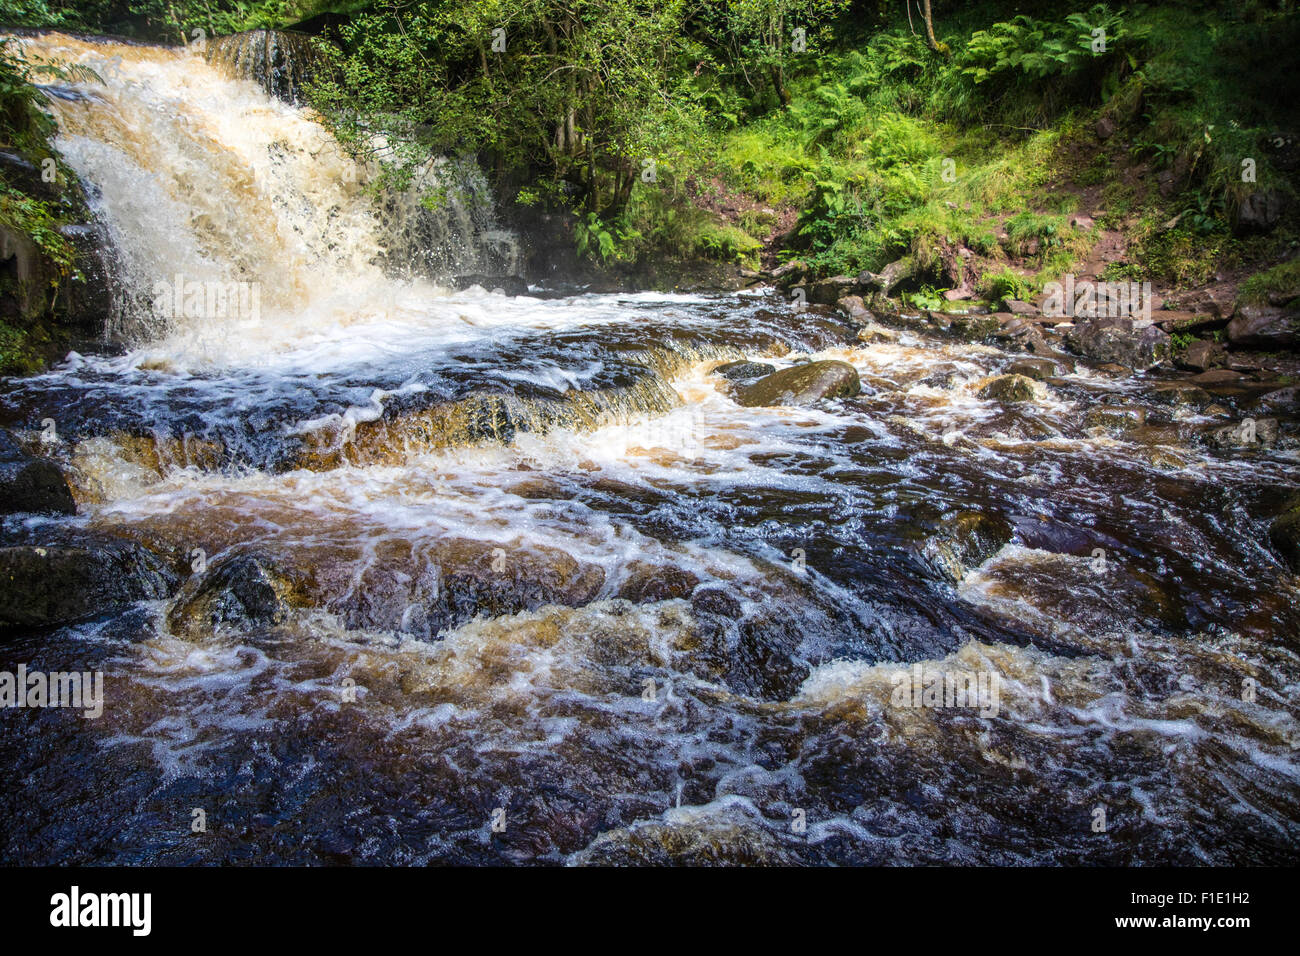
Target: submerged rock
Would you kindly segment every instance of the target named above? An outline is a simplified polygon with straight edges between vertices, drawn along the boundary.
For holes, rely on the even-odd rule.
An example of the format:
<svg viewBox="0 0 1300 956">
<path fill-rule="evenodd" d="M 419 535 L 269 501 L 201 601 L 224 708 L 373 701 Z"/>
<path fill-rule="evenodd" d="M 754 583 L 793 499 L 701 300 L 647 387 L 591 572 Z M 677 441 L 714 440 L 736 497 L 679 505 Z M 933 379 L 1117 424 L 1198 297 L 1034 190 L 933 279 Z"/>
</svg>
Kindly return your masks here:
<svg viewBox="0 0 1300 956">
<path fill-rule="evenodd" d="M 637 603 L 689 598 L 700 579 L 693 573 L 676 567 L 655 565 L 635 560 L 629 566 L 626 579 L 616 596 Z"/>
<path fill-rule="evenodd" d="M 1146 424 L 1147 414 L 1144 408 L 1113 405 L 1101 405 L 1088 410 L 1085 416 L 1084 424 L 1086 428 L 1101 428 L 1109 432 L 1129 432 Z"/>
<path fill-rule="evenodd" d="M 28 544 L 0 547 L 0 626 L 36 628 L 69 624 L 126 608 L 137 601 L 166 598 L 178 582 L 174 573 L 159 557 L 137 543 L 88 535 L 74 542 L 47 546 Z"/>
<path fill-rule="evenodd" d="M 52 461 L 27 455 L 6 431 L 0 430 L 0 515 L 21 512 L 71 514 L 76 513 L 76 505 L 66 480 L 57 466 Z"/>
<path fill-rule="evenodd" d="M 825 398 L 852 397 L 862 390 L 857 370 L 848 363 L 834 360 L 811 362 L 791 367 L 771 374 L 746 387 L 737 390 L 733 397 L 738 404 L 748 407 L 780 405 L 806 405 Z"/>
<path fill-rule="evenodd" d="M 577 607 L 594 600 L 605 581 L 604 571 L 598 566 L 579 561 L 559 549 L 539 546 L 523 550 L 496 546 L 492 543 L 467 539 L 453 539 L 441 543 L 436 560 L 440 563 L 442 586 L 429 609 L 430 630 L 435 633 L 444 628 L 456 626 L 480 614 L 492 617 L 535 609 L 550 604 Z"/>
<path fill-rule="evenodd" d="M 1212 400 L 1211 396 L 1203 389 L 1197 385 L 1186 382 L 1162 382 L 1154 385 L 1152 391 L 1152 397 L 1156 400 L 1166 404 L 1196 406 L 1205 406 L 1210 404 Z"/>
</svg>

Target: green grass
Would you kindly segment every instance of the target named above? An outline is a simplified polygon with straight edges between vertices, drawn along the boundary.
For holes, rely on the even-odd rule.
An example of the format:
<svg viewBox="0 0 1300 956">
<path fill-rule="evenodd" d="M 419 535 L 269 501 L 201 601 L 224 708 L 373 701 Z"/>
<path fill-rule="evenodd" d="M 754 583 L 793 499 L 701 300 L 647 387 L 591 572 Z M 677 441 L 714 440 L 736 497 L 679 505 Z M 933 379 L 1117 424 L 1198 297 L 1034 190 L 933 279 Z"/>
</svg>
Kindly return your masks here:
<svg viewBox="0 0 1300 956">
<path fill-rule="evenodd" d="M 1271 300 L 1283 303 L 1295 304 L 1295 300 L 1300 299 L 1300 258 L 1292 258 L 1265 271 L 1255 274 L 1241 284 L 1239 291 L 1239 299 L 1245 303 L 1261 304 Z"/>
</svg>

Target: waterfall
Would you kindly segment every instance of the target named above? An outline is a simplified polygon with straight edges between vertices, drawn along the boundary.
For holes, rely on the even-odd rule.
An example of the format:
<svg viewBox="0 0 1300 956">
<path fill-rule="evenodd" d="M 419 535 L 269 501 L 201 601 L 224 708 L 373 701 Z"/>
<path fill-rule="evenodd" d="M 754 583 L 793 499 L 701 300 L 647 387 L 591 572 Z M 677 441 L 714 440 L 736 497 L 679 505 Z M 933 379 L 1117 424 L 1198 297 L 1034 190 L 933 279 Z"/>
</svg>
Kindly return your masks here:
<svg viewBox="0 0 1300 956">
<path fill-rule="evenodd" d="M 104 80 L 75 84 L 76 96 L 50 100 L 60 128 L 54 145 L 86 184 L 92 207 L 109 235 L 116 295 L 107 334 L 130 345 L 174 335 L 189 342 L 248 337 L 256 326 L 282 330 L 351 320 L 408 296 L 414 281 L 422 299 L 436 295 L 436 281 L 458 273 L 510 271 L 514 267 L 512 238 L 498 227 L 487 183 L 474 163 L 438 158 L 419 171 L 411 192 L 374 199 L 367 187 L 379 170 L 378 163 L 359 164 L 342 148 L 313 112 L 273 95 L 299 90 L 304 61 L 299 40 L 257 32 L 211 41 L 207 52 L 80 39 L 53 33 L 21 40 L 32 60 L 89 66 Z M 432 211 L 421 204 L 417 190 L 432 190 L 446 199 Z"/>
<path fill-rule="evenodd" d="M 295 104 L 300 101 L 303 85 L 310 75 L 313 56 L 310 39 L 307 35 L 287 31 L 251 30 L 223 37 L 214 38 L 206 42 L 205 53 L 208 62 L 222 69 L 232 77 L 250 79 L 257 83 L 270 95 Z"/>
</svg>

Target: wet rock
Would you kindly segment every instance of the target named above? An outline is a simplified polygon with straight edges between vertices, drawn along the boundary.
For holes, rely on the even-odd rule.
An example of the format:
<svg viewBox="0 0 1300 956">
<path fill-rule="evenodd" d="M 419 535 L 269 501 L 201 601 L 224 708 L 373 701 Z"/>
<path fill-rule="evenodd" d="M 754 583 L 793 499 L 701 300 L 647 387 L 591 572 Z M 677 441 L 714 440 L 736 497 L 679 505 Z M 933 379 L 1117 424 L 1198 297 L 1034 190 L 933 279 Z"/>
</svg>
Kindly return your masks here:
<svg viewBox="0 0 1300 956">
<path fill-rule="evenodd" d="M 76 542 L 45 546 L 29 544 L 0 547 L 0 626 L 33 628 L 69 624 L 125 608 L 137 601 L 163 599 L 176 587 L 176 576 L 159 557 L 137 543 L 88 535 Z"/>
<path fill-rule="evenodd" d="M 1017 316 L 1036 316 L 1041 314 L 1041 309 L 1029 303 L 1019 300 L 1013 299 L 1009 299 L 1004 302 L 1007 312 Z"/>
<path fill-rule="evenodd" d="M 787 700 L 794 696 L 812 671 L 799 654 L 804 635 L 802 622 L 792 614 L 782 615 L 773 614 L 762 619 L 749 619 L 740 621 L 737 640 L 729 649 L 727 668 L 721 681 L 734 692 L 764 700 Z"/>
<path fill-rule="evenodd" d="M 730 381 L 748 381 L 761 378 L 776 371 L 775 366 L 768 364 L 749 361 L 735 361 L 723 364 L 713 369 L 713 373 L 718 375 Z"/>
<path fill-rule="evenodd" d="M 748 407 L 780 405 L 806 405 L 825 398 L 851 397 L 862 391 L 858 373 L 852 365 L 839 361 L 817 361 L 791 367 L 771 374 L 746 387 L 737 390 L 733 398 L 738 404 Z"/>
<path fill-rule="evenodd" d="M 635 560 L 628 566 L 626 579 L 615 596 L 636 603 L 647 603 L 673 599 L 689 598 L 700 579 L 693 573 L 676 567 L 655 565 Z"/>
<path fill-rule="evenodd" d="M 1239 382 L 1245 378 L 1243 373 L 1232 370 L 1221 369 L 1212 369 L 1193 376 L 1188 381 L 1193 384 L 1204 387 L 1211 386 L 1219 386 Z"/>
<path fill-rule="evenodd" d="M 212 563 L 205 571 L 186 582 L 168 614 L 168 628 L 177 636 L 194 639 L 232 629 L 247 629 L 273 626 L 285 622 L 293 608 L 306 604 L 302 580 L 282 569 L 270 556 L 246 553 L 228 556 Z"/>
<path fill-rule="evenodd" d="M 1212 447 L 1223 449 L 1247 448 L 1273 445 L 1277 441 L 1279 434 L 1279 422 L 1273 418 L 1247 418 L 1229 425 L 1214 427 L 1206 432 L 1206 441 Z"/>
<path fill-rule="evenodd" d="M 1226 328 L 1231 347 L 1263 350 L 1292 349 L 1300 347 L 1300 312 L 1272 306 L 1258 305 L 1241 305 Z"/>
<path fill-rule="evenodd" d="M 1293 413 L 1300 409 L 1300 387 L 1294 386 L 1287 386 L 1264 393 L 1256 401 L 1255 406 L 1265 411 L 1282 412 L 1289 412 Z"/>
<path fill-rule="evenodd" d="M 998 401 L 1004 403 L 1014 403 L 1040 400 L 1046 397 L 1046 387 L 1033 379 L 1019 374 L 1004 374 L 994 378 L 981 388 L 978 394 L 981 399 Z"/>
<path fill-rule="evenodd" d="M 1006 370 L 1007 374 L 1016 375 L 1040 381 L 1057 377 L 1061 373 L 1058 364 L 1050 359 L 1021 359 L 1008 366 Z"/>
<path fill-rule="evenodd" d="M 802 861 L 794 847 L 771 831 L 756 814 L 726 813 L 722 810 L 706 816 L 707 810 L 681 808 L 669 811 L 667 821 L 648 821 L 602 834 L 573 858 L 573 864 L 584 866 L 792 866 Z"/>
<path fill-rule="evenodd" d="M 1002 516 L 971 510 L 962 510 L 944 519 L 938 534 L 926 540 L 921 549 L 922 559 L 937 573 L 955 583 L 961 582 L 970 568 L 978 566 L 996 553 L 1012 539 L 1013 531 L 1010 522 Z"/>
<path fill-rule="evenodd" d="M 1155 400 L 1165 404 L 1193 406 L 1205 406 L 1211 403 L 1211 397 L 1205 390 L 1198 386 L 1187 382 L 1161 382 L 1155 384 L 1152 389 L 1152 396 Z"/>
<path fill-rule="evenodd" d="M 559 549 L 539 546 L 521 550 L 468 539 L 453 539 L 441 543 L 436 559 L 440 563 L 442 584 L 437 598 L 429 610 L 429 626 L 434 633 L 443 628 L 457 626 L 480 614 L 491 617 L 531 610 L 550 604 L 572 607 L 582 606 L 595 599 L 605 580 L 603 569 L 580 561 Z"/>
<path fill-rule="evenodd" d="M 52 461 L 27 455 L 6 431 L 0 430 L 0 515 L 22 512 L 64 514 L 75 514 L 76 505 L 66 480 L 57 466 Z"/>
<path fill-rule="evenodd" d="M 865 325 L 871 322 L 872 317 L 860 295 L 850 295 L 840 298 L 836 303 L 836 308 L 852 322 L 857 325 Z"/>
<path fill-rule="evenodd" d="M 1300 495 L 1296 495 L 1285 504 L 1282 513 L 1271 522 L 1268 533 L 1270 544 L 1279 555 L 1294 572 L 1300 573 Z"/>
<path fill-rule="evenodd" d="M 877 324 L 872 323 L 861 328 L 857 335 L 858 340 L 868 344 L 896 342 L 899 337 L 898 333 Z"/>
<path fill-rule="evenodd" d="M 949 331 L 951 335 L 963 341 L 972 342 L 980 342 L 989 338 L 999 331 L 1001 324 L 996 316 L 987 314 L 984 315 L 970 313 L 963 315 L 953 315 L 950 322 Z"/>
<path fill-rule="evenodd" d="M 1060 433 L 1050 422 L 1024 410 L 1032 407 L 1021 403 L 1003 407 L 998 414 L 968 427 L 965 431 L 965 437 L 979 442 L 986 439 L 996 442 L 1010 441 L 1014 442 L 1037 441 L 1059 437 Z"/>
<path fill-rule="evenodd" d="M 1144 408 L 1113 405 L 1101 405 L 1088 410 L 1084 422 L 1086 428 L 1101 428 L 1108 432 L 1128 432 L 1145 425 L 1147 416 Z"/>
<path fill-rule="evenodd" d="M 1176 367 L 1197 372 L 1205 372 L 1215 366 L 1222 365 L 1226 360 L 1226 353 L 1223 348 L 1215 343 L 1204 340 L 1198 340 L 1189 344 L 1187 348 L 1175 356 L 1174 363 Z"/>
<path fill-rule="evenodd" d="M 692 612 L 697 615 L 713 615 L 724 618 L 737 619 L 742 616 L 742 606 L 738 600 L 724 589 L 719 587 L 711 587 L 698 589 L 691 598 Z"/>
<path fill-rule="evenodd" d="M 1096 371 L 1111 378 L 1117 378 L 1126 377 L 1132 374 L 1132 369 L 1122 365 L 1114 363 L 1104 363 L 1096 366 Z"/>
<path fill-rule="evenodd" d="M 1111 363 L 1141 370 L 1150 368 L 1169 355 L 1170 336 L 1153 325 L 1143 325 L 1141 321 L 1125 318 L 1104 318 L 1079 321 L 1066 335 L 1066 344 L 1080 354 L 1100 363 Z"/>
</svg>

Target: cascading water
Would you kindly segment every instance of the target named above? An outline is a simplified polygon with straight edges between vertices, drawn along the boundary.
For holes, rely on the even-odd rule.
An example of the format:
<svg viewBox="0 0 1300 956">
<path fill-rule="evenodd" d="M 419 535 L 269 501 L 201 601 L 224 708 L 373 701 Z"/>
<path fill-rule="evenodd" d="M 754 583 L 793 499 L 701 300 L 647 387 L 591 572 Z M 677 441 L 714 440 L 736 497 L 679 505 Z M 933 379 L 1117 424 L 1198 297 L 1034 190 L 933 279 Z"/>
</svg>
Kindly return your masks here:
<svg viewBox="0 0 1300 956">
<path fill-rule="evenodd" d="M 437 298 L 436 280 L 456 273 L 501 271 L 514 265 L 503 260 L 489 195 L 480 173 L 466 164 L 435 162 L 415 183 L 420 190 L 442 187 L 446 207 L 433 213 L 420 204 L 418 192 L 389 197 L 378 213 L 363 188 L 372 171 L 357 165 L 309 113 L 271 98 L 237 71 L 242 61 L 220 59 L 221 41 L 211 41 L 216 67 L 195 50 L 97 43 L 52 35 L 26 42 L 33 57 L 94 68 L 106 82 L 82 84 L 75 98 L 51 100 L 61 126 L 56 148 L 89 185 L 95 213 L 107 226 L 116 260 L 111 269 L 119 295 L 114 337 L 136 342 L 154 339 L 162 329 L 210 350 L 218 338 L 251 354 L 299 330 L 393 310 L 401 297 Z M 207 307 L 185 308 L 187 283 L 196 291 L 236 286 L 246 303 L 215 317 Z M 410 281 L 398 284 L 387 276 L 385 266 L 401 267 Z"/>
<path fill-rule="evenodd" d="M 401 216 L 397 232 L 365 202 L 350 162 L 312 117 L 186 53 L 50 37 L 28 41 L 41 56 L 120 65 L 107 84 L 57 105 L 63 155 L 91 185 L 114 238 L 134 348 L 122 356 L 72 356 L 48 373 L 0 386 L 0 423 L 66 468 L 79 503 L 75 518 L 6 518 L 0 557 L 72 546 L 88 534 L 147 547 L 175 579 L 167 598 L 0 644 L 4 666 L 105 672 L 103 716 L 14 710 L 0 744 L 3 862 L 1060 863 L 1294 863 L 1300 816 L 1297 583 L 1259 543 L 1259 489 L 1293 485 L 1294 449 L 1221 456 L 1187 438 L 1198 413 L 1165 407 L 1166 426 L 1118 438 L 1086 425 L 1097 401 L 1143 401 L 1129 386 L 1082 368 L 1055 376 L 1036 401 L 1008 407 L 980 394 L 1006 353 L 908 332 L 865 346 L 840 319 L 791 309 L 773 294 L 506 297 L 477 290 L 448 294 L 398 261 L 430 238 Z M 713 369 L 741 357 L 787 366 L 812 357 L 850 362 L 862 378 L 863 394 L 804 407 L 742 407 Z M 940 706 L 907 689 L 914 667 L 997 682 L 988 710 Z M 164 324 L 147 307 L 178 273 L 201 284 L 259 287 L 260 316 L 181 295 Z M 194 805 L 220 807 L 222 825 L 196 840 L 188 825 Z"/>
</svg>

